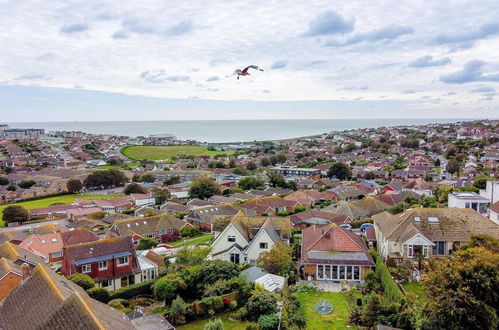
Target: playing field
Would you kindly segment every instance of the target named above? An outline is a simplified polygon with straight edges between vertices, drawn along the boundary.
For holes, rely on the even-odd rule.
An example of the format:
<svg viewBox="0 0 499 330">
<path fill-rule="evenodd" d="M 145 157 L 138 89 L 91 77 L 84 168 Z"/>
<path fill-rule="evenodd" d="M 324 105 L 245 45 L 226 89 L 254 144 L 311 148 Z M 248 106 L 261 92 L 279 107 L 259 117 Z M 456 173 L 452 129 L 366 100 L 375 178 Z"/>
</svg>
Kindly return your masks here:
<svg viewBox="0 0 499 330">
<path fill-rule="evenodd" d="M 213 156 L 219 154 L 226 154 L 230 155 L 234 153 L 234 151 L 209 151 L 206 146 L 192 145 L 180 145 L 178 146 L 128 146 L 122 149 L 122 154 L 131 159 L 136 160 L 163 160 L 170 159 L 174 156 L 178 156 L 182 155 L 189 156 L 199 156 L 204 155 Z"/>
</svg>

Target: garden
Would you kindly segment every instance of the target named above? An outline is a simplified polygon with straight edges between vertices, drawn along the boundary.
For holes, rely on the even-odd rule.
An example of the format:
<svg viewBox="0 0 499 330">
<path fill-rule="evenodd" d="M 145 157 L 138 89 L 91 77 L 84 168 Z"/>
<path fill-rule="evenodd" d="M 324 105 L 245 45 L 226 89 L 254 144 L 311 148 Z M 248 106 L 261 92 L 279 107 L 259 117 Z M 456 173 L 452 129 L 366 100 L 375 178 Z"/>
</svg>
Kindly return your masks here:
<svg viewBox="0 0 499 330">
<path fill-rule="evenodd" d="M 123 155 L 133 160 L 170 160 L 174 157 L 180 157 L 184 156 L 187 157 L 192 156 L 196 157 L 204 155 L 213 156 L 220 154 L 225 154 L 230 155 L 234 154 L 234 151 L 220 151 L 208 150 L 207 146 L 195 145 L 175 145 L 171 146 L 128 146 L 122 149 L 121 151 Z"/>
</svg>

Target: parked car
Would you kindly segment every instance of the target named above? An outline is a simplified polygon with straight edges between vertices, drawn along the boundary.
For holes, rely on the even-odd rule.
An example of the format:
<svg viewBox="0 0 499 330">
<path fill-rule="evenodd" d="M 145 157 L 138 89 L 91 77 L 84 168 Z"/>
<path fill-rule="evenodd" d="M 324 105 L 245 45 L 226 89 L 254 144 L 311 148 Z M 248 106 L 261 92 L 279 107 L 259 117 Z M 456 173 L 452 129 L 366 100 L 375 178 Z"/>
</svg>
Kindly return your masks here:
<svg viewBox="0 0 499 330">
<path fill-rule="evenodd" d="M 161 243 L 162 244 L 159 244 L 155 247 L 160 248 L 162 247 L 168 249 L 174 248 L 170 245 Z"/>
<path fill-rule="evenodd" d="M 349 224 L 340 224 L 340 228 L 341 227 L 348 230 L 352 230 L 352 226 Z"/>
</svg>

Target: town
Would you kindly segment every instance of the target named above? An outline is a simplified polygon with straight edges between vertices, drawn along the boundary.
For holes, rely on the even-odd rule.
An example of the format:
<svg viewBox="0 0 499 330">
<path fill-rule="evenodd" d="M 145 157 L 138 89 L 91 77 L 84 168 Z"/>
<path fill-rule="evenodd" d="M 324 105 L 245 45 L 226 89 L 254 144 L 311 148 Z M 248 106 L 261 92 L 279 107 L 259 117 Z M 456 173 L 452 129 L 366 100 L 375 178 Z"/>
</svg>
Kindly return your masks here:
<svg viewBox="0 0 499 330">
<path fill-rule="evenodd" d="M 498 326 L 499 282 L 499 120 L 475 120 L 451 123 L 354 129 L 284 140 L 224 143 L 180 140 L 173 135 L 138 137 L 0 126 L 0 329 L 63 329 L 68 328 L 149 329 L 332 329 L 384 327 L 394 329 L 493 329 Z"/>
</svg>

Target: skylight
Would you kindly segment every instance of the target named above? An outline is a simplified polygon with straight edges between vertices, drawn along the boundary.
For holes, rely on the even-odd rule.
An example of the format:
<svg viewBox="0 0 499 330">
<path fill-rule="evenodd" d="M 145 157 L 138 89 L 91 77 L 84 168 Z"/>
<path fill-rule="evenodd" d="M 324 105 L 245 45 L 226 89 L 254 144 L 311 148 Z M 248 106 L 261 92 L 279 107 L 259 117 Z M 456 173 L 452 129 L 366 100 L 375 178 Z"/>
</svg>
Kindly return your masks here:
<svg viewBox="0 0 499 330">
<path fill-rule="evenodd" d="M 438 217 L 428 217 L 428 222 L 438 223 L 439 221 Z"/>
<path fill-rule="evenodd" d="M 50 240 L 54 243 L 57 242 L 57 238 L 53 238 Z"/>
<path fill-rule="evenodd" d="M 420 222 L 421 220 L 421 218 L 417 216 L 415 216 L 414 219 L 415 222 Z"/>
</svg>

